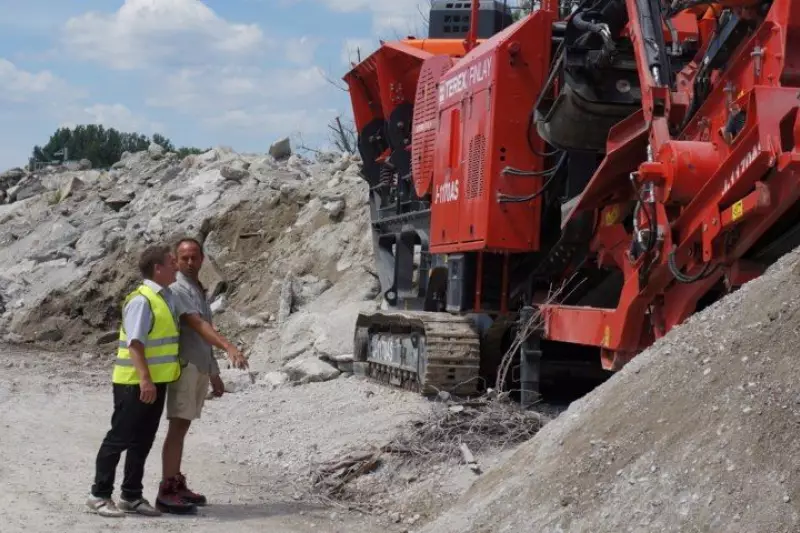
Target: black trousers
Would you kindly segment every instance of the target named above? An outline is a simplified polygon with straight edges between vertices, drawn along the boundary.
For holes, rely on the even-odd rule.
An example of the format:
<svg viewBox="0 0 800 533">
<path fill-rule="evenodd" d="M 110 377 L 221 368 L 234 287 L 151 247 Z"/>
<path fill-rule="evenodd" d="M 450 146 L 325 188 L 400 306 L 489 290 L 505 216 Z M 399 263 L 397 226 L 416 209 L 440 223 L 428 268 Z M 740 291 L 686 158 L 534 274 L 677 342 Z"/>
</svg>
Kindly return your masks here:
<svg viewBox="0 0 800 533">
<path fill-rule="evenodd" d="M 146 461 L 152 447 L 159 426 L 165 403 L 167 384 L 156 384 L 157 398 L 153 404 L 145 404 L 139 399 L 140 389 L 138 385 L 125 385 L 113 384 L 114 411 L 111 420 L 111 427 L 104 439 L 97 455 L 95 480 L 91 492 L 96 497 L 112 497 L 116 471 L 122 452 L 126 452 L 123 482 L 121 486 L 121 496 L 127 500 L 142 498 L 143 488 L 142 483 Z"/>
</svg>

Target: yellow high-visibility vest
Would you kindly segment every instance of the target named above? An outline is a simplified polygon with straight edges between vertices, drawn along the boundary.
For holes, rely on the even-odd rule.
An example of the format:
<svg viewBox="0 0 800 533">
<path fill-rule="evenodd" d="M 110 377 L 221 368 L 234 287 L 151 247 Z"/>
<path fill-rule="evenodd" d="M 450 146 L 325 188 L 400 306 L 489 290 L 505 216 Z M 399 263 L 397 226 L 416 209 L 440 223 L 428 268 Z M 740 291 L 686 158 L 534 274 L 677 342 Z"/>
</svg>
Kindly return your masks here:
<svg viewBox="0 0 800 533">
<path fill-rule="evenodd" d="M 179 352 L 179 330 L 175 319 L 164 298 L 143 283 L 126 297 L 123 307 L 135 296 L 142 295 L 148 300 L 153 317 L 153 325 L 145 343 L 145 356 L 153 383 L 167 383 L 177 381 L 181 373 L 181 368 L 178 356 Z M 120 329 L 118 352 L 112 374 L 112 383 L 131 385 L 139 384 L 139 376 L 131 358 L 127 343 L 127 336 L 122 323 Z"/>
</svg>

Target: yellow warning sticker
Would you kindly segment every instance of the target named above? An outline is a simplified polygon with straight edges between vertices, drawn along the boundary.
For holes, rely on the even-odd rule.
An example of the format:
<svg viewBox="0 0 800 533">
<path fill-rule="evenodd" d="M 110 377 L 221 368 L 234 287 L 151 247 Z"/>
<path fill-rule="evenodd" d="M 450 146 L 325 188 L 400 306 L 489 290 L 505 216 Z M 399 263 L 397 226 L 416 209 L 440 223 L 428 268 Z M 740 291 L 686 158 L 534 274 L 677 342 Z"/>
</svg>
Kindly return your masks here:
<svg viewBox="0 0 800 533">
<path fill-rule="evenodd" d="M 743 200 L 738 200 L 732 207 L 732 221 L 735 221 L 743 216 Z"/>
<path fill-rule="evenodd" d="M 611 333 L 610 326 L 606 325 L 604 329 L 604 332 L 602 342 L 602 346 L 606 347 L 610 345 L 611 335 Z"/>
<path fill-rule="evenodd" d="M 609 226 L 614 225 L 617 221 L 619 217 L 619 206 L 615 205 L 609 209 L 605 214 L 604 219 L 604 225 Z"/>
</svg>

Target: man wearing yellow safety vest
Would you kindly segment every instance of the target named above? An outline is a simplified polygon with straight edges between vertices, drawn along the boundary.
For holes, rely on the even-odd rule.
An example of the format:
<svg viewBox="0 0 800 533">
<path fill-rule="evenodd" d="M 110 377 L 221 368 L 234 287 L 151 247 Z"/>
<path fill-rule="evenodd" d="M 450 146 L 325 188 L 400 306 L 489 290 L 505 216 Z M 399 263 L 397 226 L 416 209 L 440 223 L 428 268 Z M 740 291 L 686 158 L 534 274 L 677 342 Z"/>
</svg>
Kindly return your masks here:
<svg viewBox="0 0 800 533">
<path fill-rule="evenodd" d="M 178 381 L 182 370 L 179 356 L 180 318 L 190 312 L 181 298 L 170 291 L 169 286 L 177 280 L 175 259 L 168 246 L 152 246 L 143 251 L 138 266 L 144 281 L 125 299 L 117 353 L 112 374 L 114 405 L 111 426 L 97 454 L 95 479 L 87 505 L 99 515 L 109 517 L 119 517 L 131 512 L 156 517 L 162 513 L 150 504 L 143 496 L 142 482 L 145 464 L 153 444 L 164 408 L 168 384 Z M 119 506 L 112 499 L 116 469 L 123 451 L 127 452 Z M 209 335 L 204 322 L 193 317 L 189 327 L 201 329 L 200 335 L 217 345 L 216 335 Z M 188 502 L 174 502 L 188 513 L 196 507 Z M 174 507 L 173 512 L 181 511 Z"/>
</svg>

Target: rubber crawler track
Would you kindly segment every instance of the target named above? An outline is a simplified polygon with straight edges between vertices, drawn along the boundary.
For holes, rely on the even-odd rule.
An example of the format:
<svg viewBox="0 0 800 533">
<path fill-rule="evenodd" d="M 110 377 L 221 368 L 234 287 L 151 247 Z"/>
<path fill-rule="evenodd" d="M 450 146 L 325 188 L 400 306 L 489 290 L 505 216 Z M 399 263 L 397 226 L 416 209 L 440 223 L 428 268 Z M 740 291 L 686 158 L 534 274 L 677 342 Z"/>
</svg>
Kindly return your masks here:
<svg viewBox="0 0 800 533">
<path fill-rule="evenodd" d="M 445 391 L 458 395 L 468 395 L 476 392 L 479 381 L 480 353 L 480 337 L 470 318 L 443 313 L 416 311 L 398 311 L 380 312 L 359 314 L 356 324 L 354 353 L 356 361 L 367 363 L 367 377 L 382 383 L 427 395 Z M 369 337 L 372 332 L 386 334 L 391 332 L 406 334 L 415 332 L 425 339 L 424 359 L 420 365 L 422 376 L 416 371 L 369 360 Z"/>
</svg>

